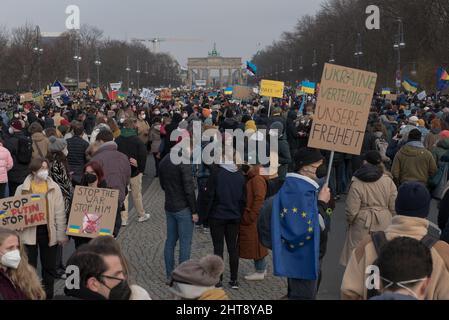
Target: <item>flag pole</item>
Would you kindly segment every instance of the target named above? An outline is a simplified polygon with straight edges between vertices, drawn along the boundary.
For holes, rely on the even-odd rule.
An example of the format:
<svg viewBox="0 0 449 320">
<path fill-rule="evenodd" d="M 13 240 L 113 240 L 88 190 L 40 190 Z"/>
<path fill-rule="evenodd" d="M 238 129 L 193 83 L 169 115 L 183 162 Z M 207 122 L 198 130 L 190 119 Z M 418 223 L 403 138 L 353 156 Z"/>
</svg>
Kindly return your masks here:
<svg viewBox="0 0 449 320">
<path fill-rule="evenodd" d="M 325 186 L 329 186 L 331 172 L 332 170 L 333 159 L 334 160 L 335 151 L 331 151 L 328 167 L 327 175 L 325 183 Z"/>
</svg>

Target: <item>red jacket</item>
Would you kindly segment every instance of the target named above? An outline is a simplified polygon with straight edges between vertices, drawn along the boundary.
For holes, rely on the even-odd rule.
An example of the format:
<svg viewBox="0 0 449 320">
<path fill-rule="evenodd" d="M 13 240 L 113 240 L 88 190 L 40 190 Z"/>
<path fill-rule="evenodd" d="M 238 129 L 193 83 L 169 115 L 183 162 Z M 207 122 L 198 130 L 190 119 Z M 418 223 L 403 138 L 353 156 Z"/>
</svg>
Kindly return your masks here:
<svg viewBox="0 0 449 320">
<path fill-rule="evenodd" d="M 0 300 L 29 300 L 25 295 L 20 289 L 16 287 L 6 274 L 0 268 Z"/>
</svg>

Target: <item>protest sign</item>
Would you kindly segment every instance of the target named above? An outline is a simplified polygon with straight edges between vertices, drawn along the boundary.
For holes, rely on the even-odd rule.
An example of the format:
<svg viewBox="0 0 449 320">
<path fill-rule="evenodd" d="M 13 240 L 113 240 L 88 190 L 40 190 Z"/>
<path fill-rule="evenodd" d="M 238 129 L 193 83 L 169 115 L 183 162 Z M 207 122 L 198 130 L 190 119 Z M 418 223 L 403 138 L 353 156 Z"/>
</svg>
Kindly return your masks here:
<svg viewBox="0 0 449 320">
<path fill-rule="evenodd" d="M 28 102 L 33 101 L 33 94 L 30 92 L 26 93 L 24 93 L 20 95 L 20 103 Z"/>
<path fill-rule="evenodd" d="M 120 90 L 122 86 L 122 82 L 118 82 L 120 83 L 110 83 L 110 88 L 111 86 L 112 91 L 116 91 Z"/>
<path fill-rule="evenodd" d="M 47 224 L 47 209 L 45 195 L 29 195 L 22 195 L 15 197 L 5 198 L 0 200 L 0 225 L 5 228 L 12 230 L 14 230 Z"/>
<path fill-rule="evenodd" d="M 322 79 L 308 145 L 309 147 L 357 155 L 360 155 L 372 99 L 377 79 L 377 74 L 369 72 L 326 63 L 323 72 Z"/>
<path fill-rule="evenodd" d="M 423 91 L 417 95 L 418 99 L 420 100 L 424 100 L 427 96 L 427 95 L 426 91 Z"/>
<path fill-rule="evenodd" d="M 269 80 L 261 80 L 260 91 L 260 95 L 262 96 L 278 98 L 283 98 L 284 86 L 284 82 L 275 81 Z"/>
<path fill-rule="evenodd" d="M 57 87 L 51 87 L 51 93 L 52 97 L 58 97 L 62 94 L 61 93 L 60 87 L 56 86 Z"/>
<path fill-rule="evenodd" d="M 195 83 L 196 86 L 201 87 L 205 87 L 207 85 L 207 81 L 205 80 L 196 80 Z"/>
<path fill-rule="evenodd" d="M 398 97 L 397 94 L 386 94 L 385 96 L 386 100 L 392 101 L 396 101 Z"/>
<path fill-rule="evenodd" d="M 254 94 L 253 89 L 249 87 L 236 85 L 233 89 L 233 98 L 237 100 L 247 100 L 251 99 Z"/>
<path fill-rule="evenodd" d="M 172 93 L 171 89 L 162 89 L 160 95 L 161 102 L 162 101 L 171 101 L 172 99 Z"/>
<path fill-rule="evenodd" d="M 115 223 L 118 206 L 119 190 L 93 188 L 81 186 L 77 186 L 74 193 L 66 235 L 89 238 L 95 238 L 99 236 L 109 235 L 112 236 Z"/>
</svg>

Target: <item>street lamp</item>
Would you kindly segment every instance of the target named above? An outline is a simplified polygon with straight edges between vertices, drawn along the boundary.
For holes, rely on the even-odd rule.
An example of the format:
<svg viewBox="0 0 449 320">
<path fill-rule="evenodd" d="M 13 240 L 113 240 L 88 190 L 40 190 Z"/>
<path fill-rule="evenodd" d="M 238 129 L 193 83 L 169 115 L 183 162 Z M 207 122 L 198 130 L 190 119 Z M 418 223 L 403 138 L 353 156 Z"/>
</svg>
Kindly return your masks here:
<svg viewBox="0 0 449 320">
<path fill-rule="evenodd" d="M 75 50 L 75 54 L 73 58 L 76 64 L 77 72 L 77 84 L 78 90 L 80 87 L 80 70 L 79 65 L 82 60 L 82 58 L 80 54 L 79 41 L 79 36 L 77 33 L 77 37 Z"/>
<path fill-rule="evenodd" d="M 314 82 L 315 80 L 315 74 L 316 70 L 315 70 L 318 65 L 317 60 L 317 53 L 315 48 L 313 51 L 313 61 L 312 65 L 313 73 L 312 78 Z"/>
<path fill-rule="evenodd" d="M 331 44 L 330 47 L 330 56 L 329 63 L 335 63 L 334 52 L 334 44 Z"/>
<path fill-rule="evenodd" d="M 400 17 L 397 19 L 398 25 L 398 32 L 395 37 L 395 41 L 393 47 L 397 52 L 397 64 L 396 81 L 397 93 L 400 93 L 401 81 L 401 49 L 404 49 L 406 46 L 404 32 L 403 23 Z"/>
<path fill-rule="evenodd" d="M 303 69 L 303 56 L 300 56 L 299 71 L 302 71 Z"/>
<path fill-rule="evenodd" d="M 361 35 L 359 32 L 357 35 L 357 40 L 354 55 L 356 57 L 357 63 L 357 68 L 360 68 L 360 60 L 363 55 L 362 46 L 362 42 Z"/>
<path fill-rule="evenodd" d="M 95 62 L 94 62 L 97 68 L 97 87 L 100 87 L 100 67 L 102 63 L 100 59 L 98 57 L 96 61 L 95 59 Z"/>
<path fill-rule="evenodd" d="M 139 61 L 137 61 L 137 71 L 136 69 L 137 77 L 137 90 L 141 89 L 140 88 L 140 77 L 141 69 L 140 71 Z"/>
<path fill-rule="evenodd" d="M 33 49 L 33 53 L 37 56 L 38 60 L 38 87 L 40 91 L 42 89 L 41 82 L 41 56 L 43 55 L 44 49 L 42 48 L 40 48 L 40 39 L 41 35 L 40 34 L 40 30 L 39 26 L 36 26 L 36 43 L 34 48 Z"/>
<path fill-rule="evenodd" d="M 127 71 L 127 91 L 129 91 L 130 85 L 130 73 L 131 69 L 129 65 L 129 55 L 127 58 L 127 66 L 125 70 Z"/>
</svg>

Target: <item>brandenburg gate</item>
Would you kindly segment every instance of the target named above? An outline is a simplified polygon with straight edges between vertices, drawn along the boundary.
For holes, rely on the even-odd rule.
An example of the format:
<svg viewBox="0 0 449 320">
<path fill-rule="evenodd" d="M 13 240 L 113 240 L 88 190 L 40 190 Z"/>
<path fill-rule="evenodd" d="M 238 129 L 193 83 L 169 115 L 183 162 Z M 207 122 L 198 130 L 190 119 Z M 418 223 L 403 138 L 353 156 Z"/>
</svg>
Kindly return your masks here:
<svg viewBox="0 0 449 320">
<path fill-rule="evenodd" d="M 229 58 L 221 57 L 216 49 L 216 45 L 214 43 L 214 48 L 212 52 L 209 53 L 207 58 L 188 58 L 188 74 L 187 85 L 191 86 L 195 85 L 197 80 L 202 80 L 206 82 L 206 87 L 218 87 L 231 86 L 235 84 L 241 84 L 243 75 L 242 66 L 242 58 Z M 218 70 L 218 82 L 212 77 L 212 73 L 214 70 Z"/>
</svg>

